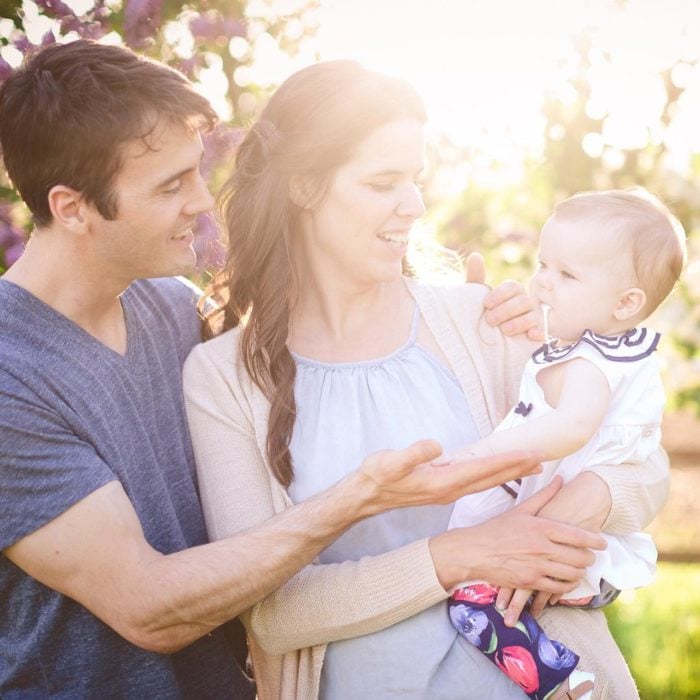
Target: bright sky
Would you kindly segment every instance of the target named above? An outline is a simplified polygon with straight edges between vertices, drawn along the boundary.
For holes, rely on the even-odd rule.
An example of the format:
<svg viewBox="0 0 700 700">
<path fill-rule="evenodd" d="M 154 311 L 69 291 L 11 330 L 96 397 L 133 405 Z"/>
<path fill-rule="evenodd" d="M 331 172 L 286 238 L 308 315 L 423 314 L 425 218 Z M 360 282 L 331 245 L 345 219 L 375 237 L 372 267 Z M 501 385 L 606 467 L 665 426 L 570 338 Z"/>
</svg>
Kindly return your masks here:
<svg viewBox="0 0 700 700">
<path fill-rule="evenodd" d="M 623 8 L 614 0 L 347 0 L 322 0 L 316 41 L 305 44 L 296 59 L 285 59 L 267 34 L 255 40 L 256 67 L 250 77 L 261 82 L 278 82 L 294 70 L 312 61 L 315 50 L 323 59 L 353 57 L 370 67 L 408 79 L 425 98 L 433 130 L 445 133 L 457 144 L 473 146 L 504 162 L 520 159 L 524 153 L 539 151 L 544 123 L 540 110 L 544 95 L 553 95 L 565 103 L 577 98 L 569 79 L 578 65 L 573 43 L 586 25 L 598 28 L 590 56 L 593 66 L 587 78 L 592 90 L 588 106 L 590 116 L 606 118 L 603 139 L 593 135 L 583 143 L 591 155 L 600 155 L 606 144 L 617 149 L 642 147 L 660 140 L 659 117 L 666 98 L 659 72 L 683 58 L 684 62 L 673 74 L 678 86 L 689 88 L 666 138 L 673 148 L 679 171 L 689 166 L 691 153 L 700 151 L 700 66 L 693 66 L 700 57 L 700 4 L 699 0 L 627 0 Z M 277 3 L 294 4 L 294 0 L 273 0 Z"/>
<path fill-rule="evenodd" d="M 320 55 L 324 59 L 344 57 L 356 59 L 373 68 L 405 78 L 414 85 L 425 99 L 433 132 L 445 133 L 453 143 L 488 154 L 491 160 L 517 167 L 525 154 L 537 154 L 542 143 L 544 121 L 540 108 L 546 94 L 568 104 L 578 96 L 568 79 L 577 72 L 578 56 L 572 47 L 586 25 L 596 28 L 596 39 L 588 54 L 592 65 L 587 77 L 592 92 L 587 107 L 591 117 L 605 118 L 603 135 L 590 134 L 582 145 L 591 156 L 619 157 L 619 149 L 643 147 L 664 138 L 670 149 L 673 167 L 683 174 L 690 166 L 692 154 L 700 152 L 700 0 L 510 0 L 324 0 L 312 20 L 319 25 L 315 38 L 302 40 L 299 55 L 289 58 L 255 18 L 266 18 L 275 13 L 293 13 L 304 0 L 248 0 L 249 40 L 237 37 L 228 46 L 233 55 L 241 57 L 252 51 L 253 67 L 241 66 L 233 76 L 224 76 L 219 57 L 212 53 L 210 66 L 200 74 L 201 88 L 224 118 L 231 117 L 227 77 L 241 84 L 276 84 Z M 672 76 L 675 83 L 686 90 L 671 126 L 664 134 L 658 121 L 665 101 L 665 89 L 659 72 L 681 59 Z M 50 25 L 31 0 L 22 0 L 29 39 L 38 40 Z M 192 39 L 184 23 L 172 22 L 165 27 L 166 36 L 184 58 L 192 49 Z M 302 36 L 303 24 L 292 21 L 285 26 L 288 37 Z M 65 0 L 79 11 L 90 6 L 93 0 Z M 15 63 L 22 57 L 7 46 L 2 57 Z M 0 28 L 2 36 L 13 29 L 8 19 Z"/>
</svg>

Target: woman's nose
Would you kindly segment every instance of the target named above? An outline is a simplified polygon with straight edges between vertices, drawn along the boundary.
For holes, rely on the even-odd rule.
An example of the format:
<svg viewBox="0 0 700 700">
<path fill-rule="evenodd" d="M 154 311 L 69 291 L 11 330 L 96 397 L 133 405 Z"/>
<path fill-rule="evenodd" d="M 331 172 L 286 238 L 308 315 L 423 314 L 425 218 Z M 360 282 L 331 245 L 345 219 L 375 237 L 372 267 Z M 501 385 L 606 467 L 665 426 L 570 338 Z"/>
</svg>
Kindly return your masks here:
<svg viewBox="0 0 700 700">
<path fill-rule="evenodd" d="M 404 189 L 400 202 L 396 211 L 401 216 L 410 217 L 414 219 L 418 219 L 424 215 L 426 210 L 420 189 L 416 184 L 412 183 Z"/>
</svg>

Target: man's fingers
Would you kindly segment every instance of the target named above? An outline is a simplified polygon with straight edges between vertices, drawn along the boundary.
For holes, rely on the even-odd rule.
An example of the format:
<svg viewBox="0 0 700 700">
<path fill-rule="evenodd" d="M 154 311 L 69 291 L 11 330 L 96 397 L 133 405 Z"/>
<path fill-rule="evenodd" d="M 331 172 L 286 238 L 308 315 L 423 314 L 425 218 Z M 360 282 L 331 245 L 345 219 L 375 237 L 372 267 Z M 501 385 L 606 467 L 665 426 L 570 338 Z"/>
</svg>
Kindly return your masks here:
<svg viewBox="0 0 700 700">
<path fill-rule="evenodd" d="M 450 464 L 439 468 L 446 478 L 454 481 L 455 488 L 460 492 L 454 495 L 453 500 L 460 495 L 480 491 L 516 478 L 537 473 L 541 470 L 540 463 L 541 455 L 528 451 L 513 451 L 488 457 L 459 459 L 459 455 L 455 455 L 455 460 Z"/>
<path fill-rule="evenodd" d="M 428 462 L 437 458 L 441 455 L 443 451 L 441 445 L 435 440 L 426 439 L 415 442 L 406 448 L 398 451 L 397 454 L 403 460 L 413 465 L 416 465 Z"/>
<path fill-rule="evenodd" d="M 436 440 L 420 440 L 405 448 L 398 450 L 383 450 L 369 455 L 362 466 L 363 472 L 379 485 L 396 484 L 412 475 L 418 466 L 432 461 L 442 455 L 442 447 Z"/>
<path fill-rule="evenodd" d="M 483 256 L 477 252 L 473 252 L 468 255 L 465 265 L 465 274 L 466 282 L 473 283 L 485 284 L 486 276 L 485 262 Z"/>
</svg>

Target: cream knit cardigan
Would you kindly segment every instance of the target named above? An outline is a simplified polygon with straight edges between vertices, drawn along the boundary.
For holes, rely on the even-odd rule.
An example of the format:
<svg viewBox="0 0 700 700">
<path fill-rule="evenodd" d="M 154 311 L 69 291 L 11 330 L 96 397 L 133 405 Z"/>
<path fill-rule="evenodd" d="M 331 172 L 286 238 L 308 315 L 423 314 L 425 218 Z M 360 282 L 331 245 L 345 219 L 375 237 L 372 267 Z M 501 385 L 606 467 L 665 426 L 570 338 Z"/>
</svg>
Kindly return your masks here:
<svg viewBox="0 0 700 700">
<path fill-rule="evenodd" d="M 386 628 L 448 597 L 436 577 L 426 538 L 385 554 L 342 564 L 305 566 L 297 575 L 242 616 L 248 632 L 251 657 L 260 699 L 283 698 L 302 700 L 316 699 L 326 644 L 334 640 L 359 636 Z M 217 540 L 249 528 L 292 505 L 288 495 L 272 475 L 266 455 L 269 404 L 246 372 L 239 351 L 239 329 L 234 329 L 194 349 L 184 367 L 185 398 L 195 454 L 201 498 L 210 540 Z M 522 369 L 533 345 L 524 339 L 509 340 L 481 320 L 485 287 L 478 285 L 430 285 L 406 279 L 407 287 L 419 306 L 421 316 L 460 381 L 481 437 L 489 434 L 515 401 Z M 668 464 L 662 459 L 645 471 L 617 467 L 596 469 L 610 485 L 614 503 L 606 530 L 628 532 L 646 524 L 663 502 Z M 600 614 L 558 607 L 549 610 L 543 623 L 554 637 L 566 643 L 568 628 L 574 625 L 595 642 L 590 649 L 593 658 L 589 664 L 583 648 L 591 639 L 572 639 L 572 646 L 582 657 L 581 667 L 593 669 L 604 665 L 609 677 L 611 659 L 617 655 L 618 673 L 627 684 L 620 698 L 632 698 L 629 675 Z M 617 697 L 596 692 L 596 697 Z"/>
</svg>

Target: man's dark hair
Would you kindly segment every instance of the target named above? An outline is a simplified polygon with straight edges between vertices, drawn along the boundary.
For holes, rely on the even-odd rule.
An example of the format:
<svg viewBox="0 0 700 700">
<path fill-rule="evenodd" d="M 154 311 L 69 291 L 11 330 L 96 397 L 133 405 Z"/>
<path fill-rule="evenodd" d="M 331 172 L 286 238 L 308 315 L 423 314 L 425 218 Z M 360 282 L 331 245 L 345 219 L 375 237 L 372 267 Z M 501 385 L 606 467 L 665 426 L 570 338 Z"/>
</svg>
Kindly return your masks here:
<svg viewBox="0 0 700 700">
<path fill-rule="evenodd" d="M 209 129 L 216 123 L 216 114 L 205 98 L 197 94 L 182 74 L 162 64 L 137 55 L 127 49 L 80 40 L 67 44 L 54 44 L 32 54 L 21 67 L 0 86 L 0 146 L 9 177 L 32 213 L 37 226 L 52 222 L 47 193 L 58 184 L 76 189 L 109 220 L 117 215 L 117 202 L 111 187 L 121 167 L 122 146 L 128 141 L 149 136 L 160 117 L 191 127 Z"/>
</svg>

